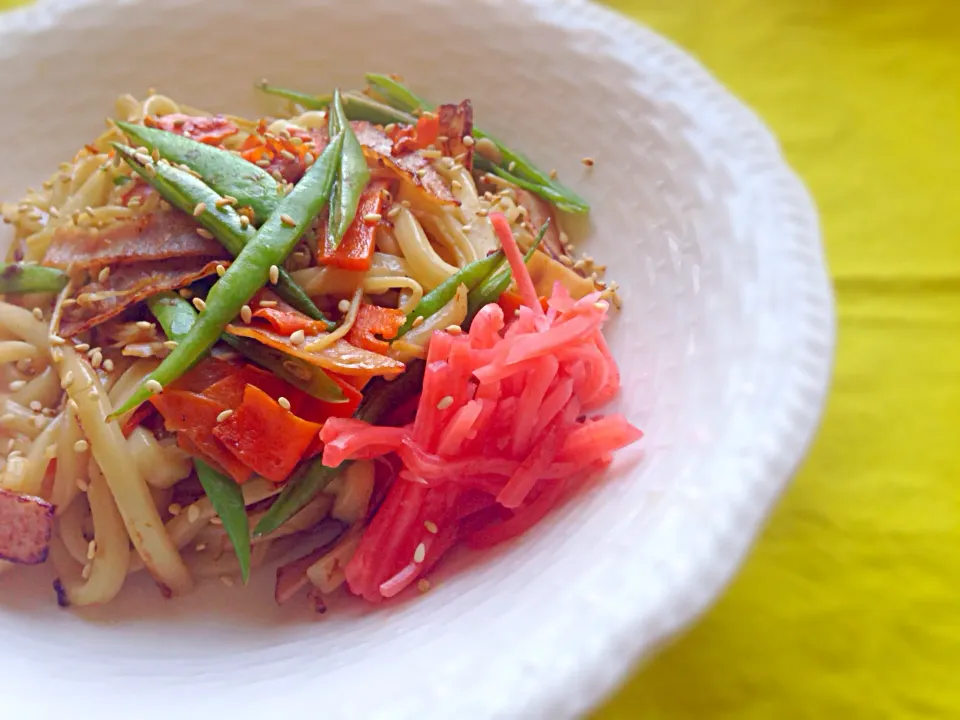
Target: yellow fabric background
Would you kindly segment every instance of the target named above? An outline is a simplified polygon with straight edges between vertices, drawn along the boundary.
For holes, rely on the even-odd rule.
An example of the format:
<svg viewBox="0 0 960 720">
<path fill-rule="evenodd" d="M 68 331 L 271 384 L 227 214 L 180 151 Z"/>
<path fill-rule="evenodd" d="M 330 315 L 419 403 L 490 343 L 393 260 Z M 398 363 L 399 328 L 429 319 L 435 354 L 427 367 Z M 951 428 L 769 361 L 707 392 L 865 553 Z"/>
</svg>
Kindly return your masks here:
<svg viewBox="0 0 960 720">
<path fill-rule="evenodd" d="M 597 720 L 635 719 L 758 720 L 960 717 L 960 444 L 955 444 L 960 426 L 960 23 L 958 0 L 607 0 L 610 4 L 690 48 L 725 84 L 760 112 L 780 138 L 789 158 L 812 189 L 821 210 L 830 264 L 836 282 L 840 328 L 834 388 L 821 432 L 810 457 L 778 509 L 748 563 L 720 602 L 696 627 L 635 676 L 596 716 Z"/>
</svg>

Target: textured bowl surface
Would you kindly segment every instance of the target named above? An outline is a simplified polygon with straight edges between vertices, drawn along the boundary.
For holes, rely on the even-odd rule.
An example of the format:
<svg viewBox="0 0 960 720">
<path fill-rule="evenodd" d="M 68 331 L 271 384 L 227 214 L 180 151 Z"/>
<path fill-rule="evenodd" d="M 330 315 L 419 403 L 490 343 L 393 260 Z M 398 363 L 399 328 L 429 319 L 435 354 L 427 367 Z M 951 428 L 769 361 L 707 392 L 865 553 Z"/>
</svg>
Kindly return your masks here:
<svg viewBox="0 0 960 720">
<path fill-rule="evenodd" d="M 813 435 L 827 387 L 834 339 L 833 311 L 814 207 L 765 128 L 688 56 L 652 33 L 581 0 L 410 0 L 295 0 L 41 1 L 37 7 L 0 16 L 0 197 L 15 198 L 98 133 L 118 93 L 144 94 L 149 86 L 190 104 L 237 113 L 264 111 L 251 86 L 260 77 L 316 91 L 360 85 L 365 69 L 401 73 L 427 97 L 450 100 L 472 97 L 480 125 L 521 149 L 583 193 L 594 206 L 589 225 L 574 232 L 622 285 L 625 308 L 608 331 L 623 372 L 622 410 L 648 433 L 641 450 L 624 451 L 607 479 L 515 544 L 495 553 L 462 557 L 427 595 L 372 610 L 348 603 L 321 622 L 273 606 L 269 571 L 245 591 L 210 584 L 180 602 L 163 601 L 148 581 L 131 582 L 115 606 L 74 613 L 59 610 L 43 573 L 9 573 L 0 580 L 0 693 L 3 717 L 254 717 L 399 718 L 556 718 L 580 715 L 621 679 L 631 664 L 699 614 L 731 576 Z M 592 170 L 580 164 L 585 155 L 597 159 Z"/>
</svg>

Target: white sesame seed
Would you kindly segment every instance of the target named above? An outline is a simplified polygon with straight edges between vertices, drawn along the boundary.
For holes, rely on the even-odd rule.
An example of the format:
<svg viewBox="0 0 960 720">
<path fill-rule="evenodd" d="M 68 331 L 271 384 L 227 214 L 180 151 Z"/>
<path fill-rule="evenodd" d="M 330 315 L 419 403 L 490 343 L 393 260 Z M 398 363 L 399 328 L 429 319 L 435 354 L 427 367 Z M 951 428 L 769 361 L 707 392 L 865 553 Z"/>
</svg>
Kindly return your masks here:
<svg viewBox="0 0 960 720">
<path fill-rule="evenodd" d="M 269 269 L 269 277 L 270 283 L 276 285 L 279 281 L 279 269 L 277 265 L 271 265 Z"/>
<path fill-rule="evenodd" d="M 168 507 L 168 511 L 172 516 L 176 516 L 182 511 L 182 507 L 176 503 L 171 503 Z"/>
<path fill-rule="evenodd" d="M 29 408 L 35 412 L 40 412 L 44 406 L 38 400 L 34 400 L 29 403 Z"/>
<path fill-rule="evenodd" d="M 417 584 L 418 590 L 422 593 L 429 591 L 431 586 L 429 580 L 425 579 L 420 579 Z"/>
<path fill-rule="evenodd" d="M 234 204 L 236 201 L 236 199 L 230 196 L 225 196 L 217 199 L 215 202 L 216 208 L 222 208 Z"/>
<path fill-rule="evenodd" d="M 287 226 L 292 227 L 296 225 L 296 221 L 293 218 L 286 214 L 281 214 L 280 219 L 281 223 Z"/>
<path fill-rule="evenodd" d="M 452 405 L 454 401 L 452 397 L 448 395 L 443 397 L 437 404 L 437 410 L 444 410 L 448 408 Z"/>
<path fill-rule="evenodd" d="M 432 521 L 428 520 L 424 522 L 424 526 L 427 531 L 432 534 L 437 534 L 438 530 L 438 526 Z"/>
<path fill-rule="evenodd" d="M 508 165 L 508 172 L 512 172 L 511 173 L 515 170 L 516 166 L 516 162 L 515 161 L 511 161 Z"/>
<path fill-rule="evenodd" d="M 60 346 L 64 345 L 66 343 L 65 339 L 57 335 L 51 334 L 48 339 L 51 345 Z"/>
<path fill-rule="evenodd" d="M 61 382 L 61 388 L 65 390 L 69 388 L 72 384 L 74 380 L 74 375 L 72 371 L 67 371 L 64 376 Z"/>
<path fill-rule="evenodd" d="M 200 542 L 196 544 L 195 549 L 196 552 L 201 552 L 203 551 L 207 548 L 207 544 L 203 542 Z"/>
<path fill-rule="evenodd" d="M 412 326 L 413 328 L 417 328 L 425 322 L 425 320 L 423 316 L 419 316 L 414 319 Z"/>
<path fill-rule="evenodd" d="M 470 224 L 466 224 L 461 227 L 461 228 L 464 233 L 468 233 L 472 230 L 472 226 Z"/>
<path fill-rule="evenodd" d="M 450 325 L 445 329 L 449 334 L 454 335 L 458 335 L 462 334 L 462 328 L 458 325 Z"/>
<path fill-rule="evenodd" d="M 187 519 L 191 524 L 197 522 L 200 516 L 201 512 L 199 508 L 195 505 L 190 505 L 187 511 Z"/>
<path fill-rule="evenodd" d="M 290 410 L 291 406 L 290 402 L 286 397 L 280 396 L 277 401 L 282 408 L 286 410 Z"/>
<path fill-rule="evenodd" d="M 217 415 L 216 420 L 219 423 L 225 421 L 235 412 L 231 409 L 226 409 Z"/>
<path fill-rule="evenodd" d="M 245 229 L 249 226 L 250 222 L 250 219 L 245 215 L 241 215 L 240 218 L 240 223 L 241 227 Z"/>
<path fill-rule="evenodd" d="M 261 300 L 258 305 L 262 308 L 273 308 L 278 306 L 278 302 L 274 300 Z"/>
<path fill-rule="evenodd" d="M 387 218 L 392 220 L 401 212 L 402 207 L 398 205 L 394 205 L 388 210 L 387 214 Z"/>
<path fill-rule="evenodd" d="M 221 264 L 216 265 L 216 272 L 219 277 L 223 277 L 226 272 L 226 268 Z"/>
<path fill-rule="evenodd" d="M 114 364 L 113 360 L 108 358 L 103 361 L 103 369 L 107 372 L 113 372 L 114 368 Z"/>
<path fill-rule="evenodd" d="M 103 355 L 98 349 L 91 357 L 91 365 L 95 368 L 100 368 L 103 362 Z"/>
<path fill-rule="evenodd" d="M 234 587 L 234 581 L 228 576 L 225 575 L 220 578 L 223 584 L 228 587 Z"/>
<path fill-rule="evenodd" d="M 145 387 L 150 393 L 154 394 L 158 394 L 162 392 L 163 388 L 161 384 L 155 379 L 146 380 Z"/>
<path fill-rule="evenodd" d="M 425 558 L 426 552 L 426 547 L 424 543 L 420 543 L 417 547 L 415 551 L 413 559 L 415 563 L 422 563 Z"/>
<path fill-rule="evenodd" d="M 373 213 L 368 213 L 363 216 L 364 222 L 371 223 L 375 223 L 379 222 L 382 218 L 381 214 L 371 212 Z"/>
<path fill-rule="evenodd" d="M 474 146 L 475 142 L 474 138 L 470 135 L 466 135 L 462 137 L 462 142 L 465 146 L 470 147 Z"/>
<path fill-rule="evenodd" d="M 11 392 L 15 392 L 23 388 L 26 384 L 26 380 L 15 380 L 10 383 L 8 387 Z"/>
<path fill-rule="evenodd" d="M 178 292 L 181 297 L 185 299 L 191 298 L 193 293 L 190 289 L 185 287 L 186 288 L 181 288 Z"/>
<path fill-rule="evenodd" d="M 85 343 L 80 343 L 74 346 L 74 350 L 79 353 L 83 353 L 87 352 L 90 348 L 89 344 Z"/>
<path fill-rule="evenodd" d="M 86 556 L 88 560 L 93 560 L 96 555 L 97 547 L 96 540 L 94 539 L 89 542 Z"/>
<path fill-rule="evenodd" d="M 213 239 L 213 234 L 203 228 L 198 228 L 196 231 L 199 236 L 206 239 Z"/>
<path fill-rule="evenodd" d="M 33 317 L 39 321 L 43 321 L 43 311 L 40 307 L 35 307 L 31 310 Z"/>
<path fill-rule="evenodd" d="M 163 342 L 163 346 L 168 349 L 173 350 L 178 346 L 178 342 L 173 340 L 168 340 Z"/>
<path fill-rule="evenodd" d="M 342 313 L 348 312 L 351 306 L 351 302 L 346 299 L 341 299 L 338 304 L 338 310 Z"/>
<path fill-rule="evenodd" d="M 428 171 L 426 167 L 422 168 L 421 168 L 416 171 L 416 175 L 422 178 L 426 175 Z"/>
<path fill-rule="evenodd" d="M 290 335 L 290 341 L 297 345 L 304 343 L 305 339 L 305 332 L 301 329 L 294 332 Z"/>
<path fill-rule="evenodd" d="M 202 215 L 207 210 L 207 206 L 205 202 L 197 203 L 193 211 L 193 216 L 198 217 Z"/>
<path fill-rule="evenodd" d="M 252 320 L 252 311 L 249 305 L 243 305 L 241 309 L 240 314 L 241 318 L 244 323 L 249 324 Z"/>
<path fill-rule="evenodd" d="M 595 163 L 595 160 L 591 157 L 584 157 L 581 161 L 584 165 L 588 167 L 592 167 Z"/>
<path fill-rule="evenodd" d="M 206 306 L 204 300 L 198 297 L 192 299 L 192 303 L 196 309 L 200 312 L 204 311 Z"/>
<path fill-rule="evenodd" d="M 87 580 L 89 579 L 92 573 L 92 564 L 87 563 L 82 569 L 81 574 L 82 579 Z"/>
</svg>

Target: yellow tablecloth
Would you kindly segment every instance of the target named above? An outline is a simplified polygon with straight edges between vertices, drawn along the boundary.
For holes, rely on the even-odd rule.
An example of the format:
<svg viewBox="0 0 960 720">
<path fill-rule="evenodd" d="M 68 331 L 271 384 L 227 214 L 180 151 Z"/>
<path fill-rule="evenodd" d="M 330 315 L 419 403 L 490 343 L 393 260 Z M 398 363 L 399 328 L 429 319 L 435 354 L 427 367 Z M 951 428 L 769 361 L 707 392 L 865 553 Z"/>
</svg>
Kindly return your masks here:
<svg viewBox="0 0 960 720">
<path fill-rule="evenodd" d="M 664 33 L 697 54 L 723 82 L 759 111 L 779 136 L 789 158 L 812 189 L 820 208 L 839 305 L 840 329 L 835 383 L 822 430 L 809 458 L 743 570 L 719 604 L 695 628 L 644 669 L 596 714 L 598 720 L 634 719 L 757 720 L 960 717 L 960 443 L 960 347 L 960 1 L 945 0 L 609 0 L 609 4 Z"/>
</svg>

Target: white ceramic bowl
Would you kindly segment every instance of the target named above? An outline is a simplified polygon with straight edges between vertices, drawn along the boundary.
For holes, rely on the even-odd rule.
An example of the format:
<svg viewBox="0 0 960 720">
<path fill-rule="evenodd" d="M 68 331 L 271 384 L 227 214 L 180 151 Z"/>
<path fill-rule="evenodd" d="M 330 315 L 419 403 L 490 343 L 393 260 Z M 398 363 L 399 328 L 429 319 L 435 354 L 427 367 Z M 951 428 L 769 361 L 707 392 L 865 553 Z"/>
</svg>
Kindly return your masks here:
<svg viewBox="0 0 960 720">
<path fill-rule="evenodd" d="M 827 388 L 834 336 L 832 304 L 813 204 L 763 125 L 686 54 L 652 33 L 581 0 L 489 0 L 467 3 L 450 0 L 188 0 L 42 1 L 34 8 L 0 16 L 0 197 L 16 197 L 98 132 L 116 94 L 155 87 L 188 103 L 222 111 L 257 112 L 252 83 L 262 77 L 305 89 L 358 86 L 365 70 L 399 72 L 429 98 L 473 98 L 479 124 L 515 145 L 582 192 L 593 204 L 587 247 L 622 284 L 625 309 L 609 330 L 625 378 L 619 408 L 648 433 L 641 453 L 625 452 L 604 482 L 508 549 L 467 558 L 426 596 L 372 610 L 347 605 L 320 623 L 275 608 L 268 576 L 244 591 L 211 585 L 180 601 L 164 601 L 149 582 L 132 583 L 115 606 L 75 613 L 57 609 L 47 576 L 14 572 L 0 579 L 0 694 L 3 717 L 177 717 L 472 718 L 556 718 L 579 715 L 615 685 L 634 662 L 705 609 L 732 574 L 811 439 Z M 579 160 L 586 155 L 597 159 L 590 171 Z"/>
</svg>

